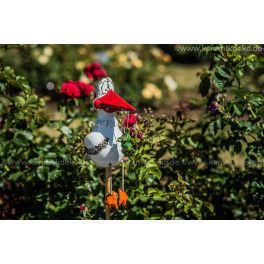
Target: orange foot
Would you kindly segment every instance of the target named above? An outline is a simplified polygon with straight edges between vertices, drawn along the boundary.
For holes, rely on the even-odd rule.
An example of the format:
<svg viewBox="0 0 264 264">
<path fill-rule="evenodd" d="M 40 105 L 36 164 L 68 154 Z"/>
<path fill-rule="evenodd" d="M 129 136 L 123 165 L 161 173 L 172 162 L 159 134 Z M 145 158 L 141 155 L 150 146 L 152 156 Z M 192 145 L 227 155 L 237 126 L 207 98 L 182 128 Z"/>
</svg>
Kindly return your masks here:
<svg viewBox="0 0 264 264">
<path fill-rule="evenodd" d="M 113 208 L 118 209 L 117 200 L 117 196 L 116 192 L 112 191 L 112 194 L 108 194 L 105 199 L 105 203 L 106 205 L 109 209 Z"/>
<path fill-rule="evenodd" d="M 118 191 L 119 199 L 118 203 L 119 207 L 121 205 L 124 207 L 126 204 L 128 200 L 128 197 L 125 191 L 122 191 L 122 190 L 120 187 Z"/>
</svg>

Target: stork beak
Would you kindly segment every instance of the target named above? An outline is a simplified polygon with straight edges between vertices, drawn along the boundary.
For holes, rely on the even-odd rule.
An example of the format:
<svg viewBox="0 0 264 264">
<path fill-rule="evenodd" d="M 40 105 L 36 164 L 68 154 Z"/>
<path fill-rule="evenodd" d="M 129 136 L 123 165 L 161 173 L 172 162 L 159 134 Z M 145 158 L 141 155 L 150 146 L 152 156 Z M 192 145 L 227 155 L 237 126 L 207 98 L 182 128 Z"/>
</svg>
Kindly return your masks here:
<svg viewBox="0 0 264 264">
<path fill-rule="evenodd" d="M 95 99 L 93 103 L 94 103 L 94 107 L 98 109 L 102 109 L 107 112 L 110 113 L 124 110 L 127 111 L 136 111 L 136 109 L 121 97 L 115 92 L 114 91 L 110 89 L 106 94 L 101 97 Z"/>
</svg>

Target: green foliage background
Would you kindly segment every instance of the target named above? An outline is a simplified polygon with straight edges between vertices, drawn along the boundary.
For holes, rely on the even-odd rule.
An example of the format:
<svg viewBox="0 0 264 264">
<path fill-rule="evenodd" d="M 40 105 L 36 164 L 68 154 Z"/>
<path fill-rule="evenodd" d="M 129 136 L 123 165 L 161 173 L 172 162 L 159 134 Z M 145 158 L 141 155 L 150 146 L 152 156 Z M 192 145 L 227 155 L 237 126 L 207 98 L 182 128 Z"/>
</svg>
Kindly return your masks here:
<svg viewBox="0 0 264 264">
<path fill-rule="evenodd" d="M 167 89 L 164 79 L 172 65 L 171 57 L 158 47 L 149 45 L 33 45 L 17 46 L 1 45 L 0 76 L 0 218 L 17 219 L 104 219 L 104 171 L 96 168 L 91 162 L 84 159 L 83 138 L 91 129 L 95 114 L 89 99 L 63 99 L 59 93 L 60 84 L 67 80 L 85 79 L 81 69 L 93 60 L 100 60 L 115 83 L 120 94 L 140 110 L 140 120 L 136 127 L 145 133 L 143 139 L 132 138 L 132 145 L 135 150 L 129 154 L 130 159 L 126 164 L 126 190 L 130 199 L 128 206 L 112 213 L 112 219 L 263 219 L 264 190 L 263 173 L 264 135 L 263 52 L 243 51 L 243 45 L 206 45 L 194 59 L 201 58 L 209 63 L 207 69 L 200 73 L 201 82 L 197 90 L 203 96 L 192 99 L 192 106 L 201 110 L 198 119 L 194 120 L 185 116 L 185 111 L 177 111 L 174 116 L 166 115 L 161 116 L 143 108 L 149 106 L 155 109 L 162 106 L 173 93 Z M 60 118 L 51 118 L 46 114 L 52 98 L 61 114 Z M 120 166 L 113 171 L 114 189 L 118 188 L 121 178 Z M 156 85 L 151 98 L 141 95 L 147 84 Z M 213 115 L 206 107 L 215 101 L 220 105 L 218 115 Z M 80 214 L 79 205 L 84 203 L 89 208 L 85 215 Z M 52 91 L 45 87 L 49 81 L 56 85 Z M 234 161 L 239 157 L 240 166 Z M 163 94 L 159 97 L 159 89 Z M 117 116 L 121 120 L 122 114 Z"/>
</svg>

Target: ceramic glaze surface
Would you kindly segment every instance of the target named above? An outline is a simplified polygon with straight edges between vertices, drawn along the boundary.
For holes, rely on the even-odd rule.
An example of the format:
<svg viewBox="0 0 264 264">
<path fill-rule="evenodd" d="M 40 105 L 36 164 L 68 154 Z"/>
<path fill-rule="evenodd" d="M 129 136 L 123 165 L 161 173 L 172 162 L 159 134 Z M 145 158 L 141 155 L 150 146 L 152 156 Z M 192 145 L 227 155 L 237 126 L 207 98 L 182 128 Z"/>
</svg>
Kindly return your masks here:
<svg viewBox="0 0 264 264">
<path fill-rule="evenodd" d="M 120 142 L 118 142 L 118 138 L 122 136 L 122 133 L 118 126 L 117 121 L 113 113 L 107 113 L 102 110 L 98 110 L 97 120 L 92 132 L 87 135 L 84 140 L 85 145 L 87 150 L 95 150 L 92 154 L 88 153 L 89 158 L 99 167 L 109 167 L 110 165 L 115 166 L 122 161 L 123 155 Z"/>
<path fill-rule="evenodd" d="M 115 166 L 121 162 L 124 156 L 122 152 L 121 143 L 117 141 L 122 135 L 122 133 L 118 126 L 118 123 L 113 113 L 108 113 L 101 109 L 97 109 L 97 116 L 95 125 L 91 133 L 85 136 L 84 142 L 88 156 L 97 166 L 103 168 L 111 166 Z M 101 97 L 110 89 L 115 90 L 111 78 L 104 78 L 98 85 L 96 91 L 96 98 Z"/>
</svg>

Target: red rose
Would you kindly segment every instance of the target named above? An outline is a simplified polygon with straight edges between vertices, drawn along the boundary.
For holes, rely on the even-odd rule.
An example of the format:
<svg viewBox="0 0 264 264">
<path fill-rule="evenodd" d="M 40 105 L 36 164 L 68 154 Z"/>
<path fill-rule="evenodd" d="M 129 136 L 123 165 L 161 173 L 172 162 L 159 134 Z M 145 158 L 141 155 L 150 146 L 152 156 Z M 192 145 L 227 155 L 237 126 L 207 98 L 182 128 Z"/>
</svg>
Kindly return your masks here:
<svg viewBox="0 0 264 264">
<path fill-rule="evenodd" d="M 136 115 L 132 114 L 130 114 L 126 116 L 123 121 L 123 127 L 131 127 L 137 123 L 137 119 Z"/>
<path fill-rule="evenodd" d="M 101 70 L 99 69 L 94 69 L 92 74 L 93 74 L 94 79 L 99 79 L 101 76 Z"/>
<path fill-rule="evenodd" d="M 103 78 L 107 76 L 107 71 L 105 69 L 101 69 L 100 72 L 100 77 Z"/>
<path fill-rule="evenodd" d="M 94 80 L 98 80 L 102 78 L 107 76 L 107 71 L 103 69 L 101 64 L 98 62 L 93 62 L 95 63 L 88 64 L 85 69 L 85 73 L 88 78 L 92 81 Z"/>
<path fill-rule="evenodd" d="M 101 69 L 102 67 L 100 63 L 99 62 L 96 62 L 92 63 L 92 68 L 95 69 Z"/>
<path fill-rule="evenodd" d="M 90 81 L 93 81 L 94 79 L 94 77 L 92 73 L 87 71 L 86 72 L 85 71 L 86 75 Z"/>
<path fill-rule="evenodd" d="M 64 83 L 63 83 L 61 87 L 61 94 L 63 94 L 73 98 L 78 97 L 82 94 L 81 93 L 79 88 L 73 81 L 69 81 Z"/>
<path fill-rule="evenodd" d="M 107 76 L 107 72 L 103 69 L 94 69 L 93 72 L 93 78 L 97 80 L 103 78 Z"/>
<path fill-rule="evenodd" d="M 80 210 L 80 212 L 83 212 L 87 211 L 87 208 L 85 204 L 83 204 L 79 206 Z"/>
<path fill-rule="evenodd" d="M 75 83 L 80 89 L 82 94 L 84 94 L 86 96 L 90 96 L 92 91 L 94 90 L 94 86 L 90 84 L 86 84 L 86 83 L 79 81 L 75 81 Z"/>
<path fill-rule="evenodd" d="M 91 71 L 93 67 L 93 64 L 88 64 L 86 67 L 85 71 Z"/>
</svg>

